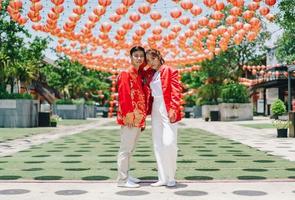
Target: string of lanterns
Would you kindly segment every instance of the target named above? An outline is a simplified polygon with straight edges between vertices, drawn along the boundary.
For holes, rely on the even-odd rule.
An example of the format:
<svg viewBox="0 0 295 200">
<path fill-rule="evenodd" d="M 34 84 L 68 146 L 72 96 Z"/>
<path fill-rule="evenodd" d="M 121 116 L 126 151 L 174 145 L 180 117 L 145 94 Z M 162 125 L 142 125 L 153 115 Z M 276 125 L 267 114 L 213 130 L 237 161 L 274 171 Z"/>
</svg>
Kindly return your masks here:
<svg viewBox="0 0 295 200">
<path fill-rule="evenodd" d="M 275 5 L 276 0 L 254 0 L 247 2 L 243 0 L 227 0 L 223 2 L 215 0 L 202 0 L 203 5 L 194 3 L 190 0 L 167 0 L 164 5 L 174 7 L 163 12 L 156 6 L 161 5 L 159 0 L 147 0 L 143 2 L 137 2 L 133 0 L 123 0 L 118 5 L 110 0 L 96 0 L 95 2 L 86 0 L 74 0 L 70 1 L 60 0 L 50 0 L 51 5 L 43 0 L 31 0 L 26 4 L 29 9 L 24 9 L 23 0 L 11 0 L 6 10 L 14 21 L 22 25 L 30 26 L 36 31 L 43 32 L 58 39 L 56 51 L 67 55 L 89 68 L 101 71 L 110 71 L 110 69 L 122 69 L 129 66 L 129 49 L 135 45 L 140 45 L 146 48 L 155 48 L 161 51 L 168 64 L 176 67 L 194 64 L 212 58 L 227 49 L 229 45 L 239 45 L 243 40 L 254 41 L 259 33 L 262 25 L 261 17 L 271 21 L 275 18 L 271 11 L 271 7 Z M 196 67 L 191 67 L 188 71 L 196 69 Z"/>
</svg>

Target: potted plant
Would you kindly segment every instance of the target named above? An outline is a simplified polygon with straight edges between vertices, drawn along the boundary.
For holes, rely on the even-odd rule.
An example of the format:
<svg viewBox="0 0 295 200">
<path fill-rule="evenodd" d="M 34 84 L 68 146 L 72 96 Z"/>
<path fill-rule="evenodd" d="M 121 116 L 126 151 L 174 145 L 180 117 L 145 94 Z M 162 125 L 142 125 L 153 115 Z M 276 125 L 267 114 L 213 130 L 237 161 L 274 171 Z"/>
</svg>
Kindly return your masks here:
<svg viewBox="0 0 295 200">
<path fill-rule="evenodd" d="M 50 118 L 50 126 L 52 127 L 56 127 L 57 125 L 57 123 L 60 119 L 61 118 L 57 115 L 52 115 Z"/>
<path fill-rule="evenodd" d="M 287 120 L 283 120 L 277 119 L 272 122 L 272 123 L 275 128 L 277 128 L 277 137 L 287 137 L 287 131 L 290 123 L 291 122 Z"/>
<path fill-rule="evenodd" d="M 279 99 L 276 99 L 271 105 L 271 111 L 274 119 L 278 119 L 278 117 L 284 115 L 282 114 L 286 113 L 286 107 L 283 101 Z"/>
</svg>

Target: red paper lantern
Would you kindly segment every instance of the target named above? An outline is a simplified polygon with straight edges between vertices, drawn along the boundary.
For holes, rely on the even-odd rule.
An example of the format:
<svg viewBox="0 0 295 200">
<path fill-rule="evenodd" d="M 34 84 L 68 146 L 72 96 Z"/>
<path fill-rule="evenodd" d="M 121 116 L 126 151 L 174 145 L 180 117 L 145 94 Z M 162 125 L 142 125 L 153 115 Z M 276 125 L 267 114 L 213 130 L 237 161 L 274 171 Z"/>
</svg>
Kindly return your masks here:
<svg viewBox="0 0 295 200">
<path fill-rule="evenodd" d="M 123 4 L 128 7 L 132 6 L 134 4 L 135 0 L 122 0 L 122 4 Z"/>
<path fill-rule="evenodd" d="M 143 5 L 139 6 L 138 11 L 142 14 L 148 14 L 150 12 L 151 8 L 150 6 L 146 4 L 141 4 Z"/>
<path fill-rule="evenodd" d="M 110 6 L 109 5 L 113 2 L 110 0 L 98 0 L 99 5 L 103 6 L 104 7 Z"/>
<path fill-rule="evenodd" d="M 270 5 L 268 6 L 273 6 L 276 2 L 276 0 L 265 0 L 265 4 Z"/>
<path fill-rule="evenodd" d="M 172 10 L 170 13 L 171 17 L 175 19 L 178 18 L 182 15 L 182 12 L 180 10 L 176 9 Z"/>
<path fill-rule="evenodd" d="M 150 16 L 152 20 L 156 21 L 160 19 L 162 18 L 160 17 L 162 17 L 160 13 L 156 11 L 155 11 L 151 13 Z"/>
<path fill-rule="evenodd" d="M 202 12 L 202 10 L 199 6 L 195 5 L 191 8 L 190 12 L 195 16 L 200 15 Z"/>
<path fill-rule="evenodd" d="M 128 7 L 126 7 L 126 6 L 121 4 L 116 10 L 116 13 L 119 15 L 125 15 L 128 11 Z"/>
<path fill-rule="evenodd" d="M 203 0 L 203 3 L 208 7 L 209 7 L 213 6 L 216 2 L 216 0 Z"/>
<path fill-rule="evenodd" d="M 168 28 L 170 25 L 171 24 L 170 21 L 166 20 L 162 20 L 160 23 L 161 27 L 166 28 Z"/>
<path fill-rule="evenodd" d="M 182 0 L 180 4 L 183 9 L 188 10 L 192 8 L 193 7 L 193 3 L 189 0 Z"/>
<path fill-rule="evenodd" d="M 137 22 L 141 19 L 140 15 L 136 13 L 132 13 L 129 17 L 130 20 L 135 23 L 136 22 Z"/>
</svg>

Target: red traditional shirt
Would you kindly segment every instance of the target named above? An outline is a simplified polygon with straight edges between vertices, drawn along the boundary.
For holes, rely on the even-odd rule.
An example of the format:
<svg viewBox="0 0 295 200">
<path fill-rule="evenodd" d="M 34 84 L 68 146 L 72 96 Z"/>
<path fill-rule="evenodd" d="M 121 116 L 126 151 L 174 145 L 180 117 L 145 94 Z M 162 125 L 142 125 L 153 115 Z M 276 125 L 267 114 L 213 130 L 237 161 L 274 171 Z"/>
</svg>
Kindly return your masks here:
<svg viewBox="0 0 295 200">
<path fill-rule="evenodd" d="M 180 121 L 182 117 L 181 102 L 181 97 L 182 87 L 179 81 L 178 75 L 178 71 L 166 65 L 162 65 L 159 70 L 160 72 L 161 82 L 164 100 L 167 112 L 168 113 L 173 111 L 176 115 L 176 121 L 174 122 Z M 150 111 L 152 107 L 152 103 L 153 101 L 150 90 L 149 85 L 152 79 L 148 79 L 148 81 L 146 84 L 149 91 L 146 93 L 149 95 L 147 103 L 147 110 Z"/>
<path fill-rule="evenodd" d="M 141 128 L 145 126 L 146 111 L 145 96 L 143 92 L 142 86 L 142 82 L 141 78 L 138 74 L 138 71 L 133 66 L 126 71 L 121 72 L 118 78 L 118 101 L 117 124 L 124 126 L 128 123 L 134 123 L 135 127 Z"/>
</svg>

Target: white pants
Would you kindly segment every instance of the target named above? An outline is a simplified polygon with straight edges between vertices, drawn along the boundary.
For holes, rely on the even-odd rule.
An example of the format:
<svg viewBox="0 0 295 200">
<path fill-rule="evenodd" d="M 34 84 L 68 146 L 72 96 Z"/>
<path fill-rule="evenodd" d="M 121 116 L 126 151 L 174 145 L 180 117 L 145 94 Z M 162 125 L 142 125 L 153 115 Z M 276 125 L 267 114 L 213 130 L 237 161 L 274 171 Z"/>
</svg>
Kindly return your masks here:
<svg viewBox="0 0 295 200">
<path fill-rule="evenodd" d="M 121 129 L 120 133 L 121 137 L 120 148 L 118 154 L 117 164 L 118 166 L 118 182 L 123 183 L 127 182 L 128 176 L 129 166 L 131 155 L 135 148 L 136 143 L 139 137 L 140 132 L 140 128 L 132 127 L 134 128 L 129 128 L 126 126 L 122 126 Z"/>
<path fill-rule="evenodd" d="M 152 132 L 154 151 L 157 163 L 158 176 L 158 180 L 165 183 L 169 181 L 175 180 L 176 167 L 177 151 L 178 150 L 177 145 L 177 123 L 170 124 L 168 116 L 163 97 L 154 97 L 153 105 L 152 110 Z"/>
</svg>

